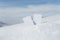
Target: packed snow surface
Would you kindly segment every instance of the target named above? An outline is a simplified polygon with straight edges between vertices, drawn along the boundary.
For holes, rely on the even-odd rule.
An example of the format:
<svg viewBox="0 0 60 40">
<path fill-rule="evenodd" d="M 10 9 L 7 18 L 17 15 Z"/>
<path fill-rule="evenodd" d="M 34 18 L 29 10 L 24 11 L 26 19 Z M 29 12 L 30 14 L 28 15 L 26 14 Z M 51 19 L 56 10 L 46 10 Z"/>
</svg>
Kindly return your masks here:
<svg viewBox="0 0 60 40">
<path fill-rule="evenodd" d="M 59 15 L 55 16 L 42 18 L 42 15 L 38 14 L 34 14 L 33 16 L 28 16 L 23 18 L 24 23 L 14 25 L 10 26 L 2 27 L 0 29 L 0 40 L 60 40 L 60 22 L 59 17 L 56 17 Z M 36 23 L 35 25 L 33 24 Z M 58 19 L 57 20 L 57 18 L 58 18 Z"/>
</svg>

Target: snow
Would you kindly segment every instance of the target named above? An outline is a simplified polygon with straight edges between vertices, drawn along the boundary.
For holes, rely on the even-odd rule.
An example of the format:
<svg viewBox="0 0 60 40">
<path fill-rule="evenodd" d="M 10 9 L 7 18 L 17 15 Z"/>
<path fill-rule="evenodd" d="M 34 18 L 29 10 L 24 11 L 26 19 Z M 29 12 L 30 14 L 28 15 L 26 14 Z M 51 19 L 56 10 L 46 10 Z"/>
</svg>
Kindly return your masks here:
<svg viewBox="0 0 60 40">
<path fill-rule="evenodd" d="M 23 18 L 24 23 L 21 23 L 21 24 L 11 25 L 11 26 L 2 27 L 0 28 L 0 40 L 60 40 L 60 23 L 57 23 L 58 21 L 57 19 L 56 22 L 51 19 L 56 19 L 57 17 L 56 16 L 54 17 L 54 16 L 53 17 L 42 18 L 42 15 L 39 14 L 34 14 L 32 17 L 31 16 L 28 16 Z M 34 25 L 33 21 L 36 23 L 36 25 Z M 58 16 L 58 15 L 57 15 Z M 56 18 L 55 17 L 56 17 Z M 43 19 L 43 20 L 42 19 Z M 48 20 L 47 20 L 48 19 Z M 59 20 L 60 21 L 60 20 Z M 43 22 L 43 23 L 42 23 Z M 40 24 L 40 25 L 39 25 Z"/>
<path fill-rule="evenodd" d="M 36 24 L 41 24 L 42 22 L 42 15 L 38 14 L 34 14 L 33 16 L 33 20 L 34 20 Z"/>
<path fill-rule="evenodd" d="M 31 16 L 26 16 L 28 17 L 24 17 L 23 20 L 25 24 L 33 25 L 33 20 L 32 22 Z"/>
<path fill-rule="evenodd" d="M 50 23 L 58 23 L 59 25 L 60 21 L 60 17 L 59 19 L 60 15 L 60 14 L 58 15 L 50 16 L 43 19 L 46 21 Z"/>
</svg>

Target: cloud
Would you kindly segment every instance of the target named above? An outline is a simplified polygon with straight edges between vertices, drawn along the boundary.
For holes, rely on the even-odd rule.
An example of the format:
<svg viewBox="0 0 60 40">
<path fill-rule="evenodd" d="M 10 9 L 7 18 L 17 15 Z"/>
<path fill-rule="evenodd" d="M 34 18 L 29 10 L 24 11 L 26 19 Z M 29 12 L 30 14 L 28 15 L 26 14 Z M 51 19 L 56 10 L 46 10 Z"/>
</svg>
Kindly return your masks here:
<svg viewBox="0 0 60 40">
<path fill-rule="evenodd" d="M 28 15 L 34 14 L 35 13 L 39 13 L 43 15 L 49 15 L 60 14 L 60 5 L 55 5 L 48 4 L 44 5 L 29 5 L 25 7 L 18 7 L 20 6 L 16 7 L 1 7 L 0 10 L 0 20 L 2 21 L 6 21 L 7 22 L 8 20 L 8 23 L 12 21 L 12 22 L 17 22 L 18 24 L 19 21 L 21 16 L 22 17 Z M 16 21 L 14 21 L 14 20 L 15 20 Z M 17 21 L 17 20 L 18 20 L 18 21 Z"/>
<path fill-rule="evenodd" d="M 25 12 L 26 14 L 31 14 L 32 13 L 50 14 L 50 13 L 55 13 L 56 14 L 60 12 L 60 5 L 51 5 L 51 4 L 48 5 L 47 3 L 46 5 L 30 5 L 25 7 L 4 7 L 4 8 L 0 8 L 0 14 L 4 16 L 4 15 L 20 15 L 20 16 L 25 15 Z M 3 15 L 3 14 L 5 14 Z"/>
</svg>

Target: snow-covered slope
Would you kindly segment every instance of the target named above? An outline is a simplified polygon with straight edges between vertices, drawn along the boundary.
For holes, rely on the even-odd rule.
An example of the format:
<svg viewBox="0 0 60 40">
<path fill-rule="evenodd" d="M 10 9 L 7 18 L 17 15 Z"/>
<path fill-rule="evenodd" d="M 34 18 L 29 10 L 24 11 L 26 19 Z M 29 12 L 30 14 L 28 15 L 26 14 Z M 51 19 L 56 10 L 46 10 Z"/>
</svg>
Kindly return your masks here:
<svg viewBox="0 0 60 40">
<path fill-rule="evenodd" d="M 47 18 L 42 18 L 42 16 L 38 14 L 34 14 L 33 17 L 29 16 L 23 18 L 24 21 L 24 23 L 20 24 L 13 25 L 8 27 L 6 26 L 6 27 L 2 27 L 2 28 L 0 28 L 0 40 L 60 40 L 60 23 L 52 23 L 53 21 L 50 21 L 51 20 L 52 20 L 51 17 L 47 17 Z M 36 23 L 36 25 L 34 25 L 34 22 Z M 53 16 L 52 18 L 55 20 Z M 48 19 L 48 20 L 44 20 L 44 19 Z M 35 21 L 33 22 L 33 21 Z M 39 21 L 40 20 L 40 21 Z M 57 21 L 57 20 L 56 20 Z M 42 22 L 41 21 L 42 21 Z M 49 21 L 50 21 L 50 22 Z M 54 21 L 55 22 L 55 21 Z M 41 23 L 40 23 L 41 22 Z"/>
<path fill-rule="evenodd" d="M 53 15 L 55 16 L 51 16 L 44 18 L 44 20 L 50 23 L 60 23 L 60 15 Z"/>
</svg>

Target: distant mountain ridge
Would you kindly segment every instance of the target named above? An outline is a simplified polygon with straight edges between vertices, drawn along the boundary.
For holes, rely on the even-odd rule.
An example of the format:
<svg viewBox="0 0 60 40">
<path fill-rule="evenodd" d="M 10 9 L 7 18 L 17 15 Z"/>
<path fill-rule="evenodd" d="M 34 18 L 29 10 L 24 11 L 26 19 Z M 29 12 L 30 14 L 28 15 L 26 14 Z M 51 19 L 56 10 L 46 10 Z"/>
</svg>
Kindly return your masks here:
<svg viewBox="0 0 60 40">
<path fill-rule="evenodd" d="M 8 24 L 0 21 L 0 27 L 2 27 Z"/>
</svg>

